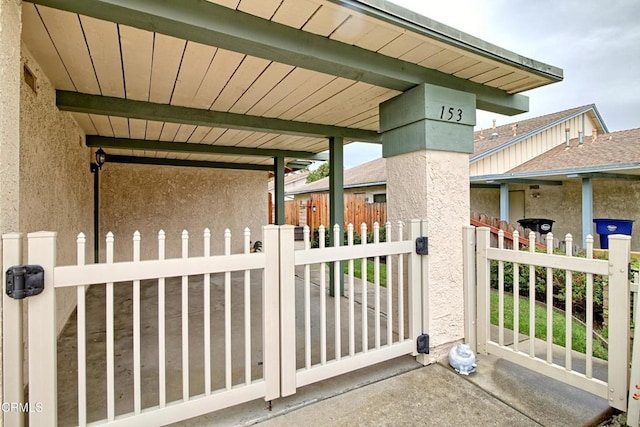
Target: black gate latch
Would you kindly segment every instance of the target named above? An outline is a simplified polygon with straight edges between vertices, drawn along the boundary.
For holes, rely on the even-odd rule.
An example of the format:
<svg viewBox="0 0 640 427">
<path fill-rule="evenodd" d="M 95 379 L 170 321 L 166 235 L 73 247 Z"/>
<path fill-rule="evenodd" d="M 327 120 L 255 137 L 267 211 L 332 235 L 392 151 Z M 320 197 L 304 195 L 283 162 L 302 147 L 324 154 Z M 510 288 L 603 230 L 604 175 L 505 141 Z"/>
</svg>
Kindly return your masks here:
<svg viewBox="0 0 640 427">
<path fill-rule="evenodd" d="M 416 253 L 419 255 L 428 255 L 428 237 L 420 237 L 416 238 Z"/>
<path fill-rule="evenodd" d="M 9 268 L 6 272 L 6 292 L 8 296 L 14 299 L 23 299 L 27 297 L 40 294 L 44 288 L 44 270 L 42 266 L 38 265 L 17 265 Z"/>
</svg>

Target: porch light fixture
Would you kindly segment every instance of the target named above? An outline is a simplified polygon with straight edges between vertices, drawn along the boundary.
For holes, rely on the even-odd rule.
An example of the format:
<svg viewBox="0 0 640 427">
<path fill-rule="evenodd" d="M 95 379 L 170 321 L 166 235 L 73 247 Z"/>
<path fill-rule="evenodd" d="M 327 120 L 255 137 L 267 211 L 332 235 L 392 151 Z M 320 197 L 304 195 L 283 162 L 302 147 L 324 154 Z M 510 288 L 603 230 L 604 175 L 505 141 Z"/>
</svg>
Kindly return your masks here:
<svg viewBox="0 0 640 427">
<path fill-rule="evenodd" d="M 90 162 L 90 170 L 94 175 L 94 262 L 99 263 L 99 172 L 106 161 L 106 152 L 100 147 L 95 153 L 95 162 Z"/>
<path fill-rule="evenodd" d="M 93 173 L 99 172 L 106 161 L 106 152 L 101 148 L 99 148 L 95 153 L 95 162 L 91 162 L 90 165 L 90 171 Z"/>
<path fill-rule="evenodd" d="M 100 148 L 96 151 L 95 155 L 96 163 L 99 169 L 103 166 L 106 160 L 106 155 L 105 151 L 101 148 Z"/>
</svg>

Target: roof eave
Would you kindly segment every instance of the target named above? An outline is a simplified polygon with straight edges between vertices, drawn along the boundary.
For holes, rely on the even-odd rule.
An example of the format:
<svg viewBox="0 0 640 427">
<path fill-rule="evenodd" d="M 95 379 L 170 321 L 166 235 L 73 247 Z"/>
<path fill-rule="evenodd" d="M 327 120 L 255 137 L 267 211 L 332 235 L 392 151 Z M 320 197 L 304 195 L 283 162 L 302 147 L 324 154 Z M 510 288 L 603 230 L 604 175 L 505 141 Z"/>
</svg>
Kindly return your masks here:
<svg viewBox="0 0 640 427">
<path fill-rule="evenodd" d="M 542 85 L 563 81 L 563 72 L 561 68 L 528 58 L 480 39 L 451 27 L 433 20 L 395 4 L 385 0 L 327 0 L 333 3 L 350 8 L 364 14 L 431 38 L 447 44 L 495 61 L 529 72 L 550 80 Z"/>
<path fill-rule="evenodd" d="M 525 172 L 474 176 L 470 177 L 470 182 L 474 183 L 478 182 L 499 181 L 504 181 L 522 179 L 547 177 L 565 175 L 574 175 L 604 172 L 610 172 L 634 169 L 640 169 L 640 162 L 631 162 L 629 163 L 610 165 L 604 165 L 570 168 L 551 170 L 533 171 Z"/>
</svg>

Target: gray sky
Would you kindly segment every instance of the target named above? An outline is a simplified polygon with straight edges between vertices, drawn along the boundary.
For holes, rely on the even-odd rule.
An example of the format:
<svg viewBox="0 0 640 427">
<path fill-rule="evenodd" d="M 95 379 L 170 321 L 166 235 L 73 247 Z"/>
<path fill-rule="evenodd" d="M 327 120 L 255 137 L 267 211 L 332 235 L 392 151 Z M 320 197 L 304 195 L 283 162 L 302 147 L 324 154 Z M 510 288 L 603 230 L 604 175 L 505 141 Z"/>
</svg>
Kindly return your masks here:
<svg viewBox="0 0 640 427">
<path fill-rule="evenodd" d="M 479 111 L 477 115 L 477 129 L 491 127 L 491 120 L 496 118 L 499 125 L 592 103 L 596 104 L 610 132 L 640 127 L 640 0 L 450 0 L 444 1 L 422 0 L 391 0 L 396 3 L 430 18 L 527 57 L 564 69 L 564 81 L 524 93 L 530 98 L 530 113 L 510 117 Z M 345 169 L 381 156 L 381 147 L 370 144 L 351 144 L 345 148 Z"/>
</svg>

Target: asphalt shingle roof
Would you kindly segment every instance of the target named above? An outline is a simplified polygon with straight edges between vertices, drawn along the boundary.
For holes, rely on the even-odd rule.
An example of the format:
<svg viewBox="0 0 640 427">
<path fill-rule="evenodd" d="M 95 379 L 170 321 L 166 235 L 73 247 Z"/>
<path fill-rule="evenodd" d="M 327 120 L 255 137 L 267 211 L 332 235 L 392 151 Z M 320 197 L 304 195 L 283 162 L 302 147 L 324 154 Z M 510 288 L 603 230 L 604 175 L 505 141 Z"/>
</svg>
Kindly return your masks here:
<svg viewBox="0 0 640 427">
<path fill-rule="evenodd" d="M 533 118 L 498 126 L 494 129 L 487 129 L 474 132 L 474 151 L 471 157 L 478 156 L 502 145 L 510 142 L 516 138 L 523 136 L 564 118 L 574 115 L 579 112 L 593 108 L 594 104 L 591 104 Z M 517 124 L 517 130 L 516 137 L 514 137 L 512 127 Z M 494 132 L 499 135 L 494 139 L 490 138 Z"/>
<path fill-rule="evenodd" d="M 351 186 L 365 186 L 369 184 L 385 183 L 387 178 L 386 175 L 386 159 L 381 158 L 344 170 L 344 187 L 347 188 Z M 329 179 L 327 177 L 311 183 L 310 183 L 290 193 L 302 193 L 324 191 L 329 189 Z"/>
<path fill-rule="evenodd" d="M 578 139 L 572 139 L 568 148 L 564 143 L 529 161 L 518 166 L 506 173 L 516 173 L 561 170 L 621 165 L 640 162 L 640 128 L 598 135 L 594 143 L 591 135 L 584 137 L 583 144 L 580 145 Z"/>
</svg>

